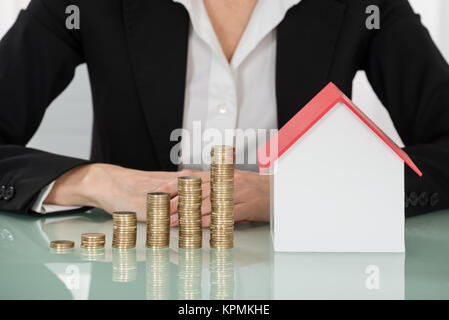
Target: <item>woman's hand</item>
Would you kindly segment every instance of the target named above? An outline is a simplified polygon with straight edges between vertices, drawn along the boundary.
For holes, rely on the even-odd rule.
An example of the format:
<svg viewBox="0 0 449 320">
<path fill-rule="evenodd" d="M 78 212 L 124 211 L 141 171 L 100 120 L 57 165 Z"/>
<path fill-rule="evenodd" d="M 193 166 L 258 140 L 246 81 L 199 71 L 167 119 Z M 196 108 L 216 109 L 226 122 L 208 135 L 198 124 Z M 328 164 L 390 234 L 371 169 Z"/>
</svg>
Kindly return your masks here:
<svg viewBox="0 0 449 320">
<path fill-rule="evenodd" d="M 206 185 L 209 181 L 209 173 L 205 172 L 190 170 L 185 170 L 178 172 L 152 172 L 129 169 L 114 165 L 104 164 L 88 164 L 90 165 L 81 166 L 71 170 L 60 177 L 56 181 L 53 188 L 45 201 L 46 204 L 53 204 L 65 206 L 89 206 L 101 208 L 110 213 L 117 211 L 133 211 L 137 213 L 138 220 L 142 221 L 146 221 L 146 196 L 148 192 L 166 192 L 170 193 L 172 198 L 177 195 L 177 178 L 180 176 L 195 175 L 201 177 Z M 172 201 L 171 206 L 171 212 L 176 212 L 177 202 Z"/>
<path fill-rule="evenodd" d="M 150 192 L 166 192 L 171 194 L 171 224 L 176 226 L 178 222 L 177 211 L 178 200 L 177 193 L 177 178 L 181 176 L 197 176 L 202 179 L 203 197 L 202 209 L 203 221 L 203 226 L 209 226 L 211 209 L 210 198 L 210 173 L 194 170 L 185 170 L 178 172 L 152 172 L 129 169 L 114 165 L 104 164 L 89 164 L 72 169 L 57 179 L 50 193 L 44 203 L 65 206 L 90 206 L 100 208 L 110 213 L 117 211 L 135 211 L 140 221 L 146 221 L 146 195 Z M 269 221 L 270 191 L 269 176 L 264 176 L 254 172 L 235 170 L 234 182 L 235 186 L 234 198 L 235 202 L 235 222 L 254 221 Z"/>
</svg>

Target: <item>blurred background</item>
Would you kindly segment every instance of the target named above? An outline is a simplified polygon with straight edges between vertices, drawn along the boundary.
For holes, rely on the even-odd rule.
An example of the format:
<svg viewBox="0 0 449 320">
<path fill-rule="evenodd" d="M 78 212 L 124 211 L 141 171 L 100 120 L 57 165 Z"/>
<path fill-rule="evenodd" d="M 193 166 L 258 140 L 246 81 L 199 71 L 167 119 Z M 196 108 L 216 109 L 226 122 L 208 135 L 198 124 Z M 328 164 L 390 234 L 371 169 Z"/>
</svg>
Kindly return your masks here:
<svg viewBox="0 0 449 320">
<path fill-rule="evenodd" d="M 65 155 L 88 159 L 90 151 L 90 142 L 92 127 L 92 104 L 87 69 L 85 65 L 78 68 L 74 79 L 70 86 L 57 98 L 47 110 L 45 117 L 39 129 L 28 144 L 31 147 Z M 429 30 L 434 40 L 447 60 L 449 60 L 449 0 L 409 0 L 415 11 L 421 15 L 423 23 Z M 353 101 L 402 147 L 402 143 L 392 124 L 390 118 L 382 105 L 372 90 L 363 72 L 359 72 L 354 80 Z M 20 10 L 26 6 L 30 0 L 0 0 L 0 39 L 14 22 Z"/>
</svg>

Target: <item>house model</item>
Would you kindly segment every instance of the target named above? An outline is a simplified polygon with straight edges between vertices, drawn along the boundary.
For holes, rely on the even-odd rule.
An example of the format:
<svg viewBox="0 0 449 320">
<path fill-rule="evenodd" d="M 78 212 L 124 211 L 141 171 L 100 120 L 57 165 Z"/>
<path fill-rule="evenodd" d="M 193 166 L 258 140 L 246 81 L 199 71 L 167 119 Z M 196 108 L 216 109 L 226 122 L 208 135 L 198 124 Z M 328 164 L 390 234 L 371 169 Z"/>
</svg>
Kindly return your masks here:
<svg viewBox="0 0 449 320">
<path fill-rule="evenodd" d="M 258 152 L 259 167 L 261 172 L 272 172 L 271 181 L 271 228 L 274 250 L 279 251 L 314 252 L 404 252 L 404 206 L 404 162 L 421 177 L 422 174 L 406 153 L 400 148 L 348 98 L 331 82 L 278 131 Z"/>
</svg>

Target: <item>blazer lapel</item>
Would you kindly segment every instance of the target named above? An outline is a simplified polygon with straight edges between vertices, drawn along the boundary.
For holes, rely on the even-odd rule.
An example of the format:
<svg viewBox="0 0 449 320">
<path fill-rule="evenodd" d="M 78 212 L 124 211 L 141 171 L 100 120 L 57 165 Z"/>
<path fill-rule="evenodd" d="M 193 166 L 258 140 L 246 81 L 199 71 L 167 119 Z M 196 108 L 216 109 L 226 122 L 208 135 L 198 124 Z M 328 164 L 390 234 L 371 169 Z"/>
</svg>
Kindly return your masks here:
<svg viewBox="0 0 449 320">
<path fill-rule="evenodd" d="M 276 90 L 278 109 L 278 124 L 280 128 L 303 106 L 311 99 L 329 82 L 328 78 L 333 56 L 345 10 L 345 5 L 334 0 L 302 0 L 298 5 L 289 10 L 285 18 L 277 29 Z"/>
<path fill-rule="evenodd" d="M 188 14 L 183 6 L 170 0 L 123 0 L 123 12 L 129 52 L 132 67 L 142 108 L 155 149 L 158 161 L 162 170 L 175 170 L 176 168 L 170 160 L 170 150 L 177 142 L 170 142 L 170 134 L 173 129 L 182 128 L 182 123 L 184 104 L 189 24 Z"/>
</svg>

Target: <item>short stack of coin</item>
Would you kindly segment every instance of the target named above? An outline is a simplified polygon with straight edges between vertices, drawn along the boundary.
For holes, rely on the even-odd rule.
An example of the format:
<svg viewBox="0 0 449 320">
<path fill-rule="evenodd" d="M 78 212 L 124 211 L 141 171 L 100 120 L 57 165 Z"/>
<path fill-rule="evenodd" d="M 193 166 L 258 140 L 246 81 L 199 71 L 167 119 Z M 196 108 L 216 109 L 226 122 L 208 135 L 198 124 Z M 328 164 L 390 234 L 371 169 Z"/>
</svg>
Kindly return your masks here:
<svg viewBox="0 0 449 320">
<path fill-rule="evenodd" d="M 228 249 L 233 248 L 234 228 L 234 169 L 235 149 L 231 146 L 213 146 L 211 152 L 211 208 L 212 206 L 210 229 L 210 244 L 211 248 L 222 249 Z"/>
<path fill-rule="evenodd" d="M 135 212 L 129 212 L 124 211 L 120 212 L 113 212 L 113 236 L 112 247 L 115 248 L 127 249 L 128 248 L 133 248 L 136 246 L 137 228 L 137 218 Z"/>
<path fill-rule="evenodd" d="M 161 192 L 147 193 L 147 235 L 146 244 L 147 248 L 165 248 L 169 247 L 170 231 L 170 194 Z"/>
<path fill-rule="evenodd" d="M 179 248 L 190 249 L 202 248 L 202 217 L 201 213 L 202 197 L 202 182 L 201 178 L 184 176 L 178 178 L 178 210 L 179 232 Z"/>
<path fill-rule="evenodd" d="M 68 240 L 53 240 L 55 241 L 51 241 L 50 244 L 51 252 L 60 254 L 72 252 L 75 244 L 74 241 Z"/>
<path fill-rule="evenodd" d="M 83 233 L 81 236 L 81 248 L 88 249 L 99 249 L 104 248 L 105 244 L 105 234 L 101 233 Z"/>
</svg>

